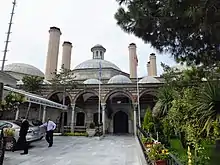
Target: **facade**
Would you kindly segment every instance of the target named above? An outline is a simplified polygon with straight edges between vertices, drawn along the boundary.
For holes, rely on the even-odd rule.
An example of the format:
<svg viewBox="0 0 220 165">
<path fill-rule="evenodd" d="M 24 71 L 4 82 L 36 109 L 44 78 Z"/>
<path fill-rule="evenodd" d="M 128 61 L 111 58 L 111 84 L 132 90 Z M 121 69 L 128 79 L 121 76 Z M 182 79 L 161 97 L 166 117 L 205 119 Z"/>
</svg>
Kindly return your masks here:
<svg viewBox="0 0 220 165">
<path fill-rule="evenodd" d="M 128 47 L 128 53 L 130 73 L 123 72 L 118 66 L 104 59 L 106 50 L 103 46 L 98 44 L 91 48 L 91 54 L 92 58 L 83 62 L 75 67 L 72 71 L 74 77 L 74 81 L 78 83 L 77 87 L 73 89 L 71 86 L 61 86 L 56 89 L 49 84 L 54 75 L 53 74 L 57 68 L 58 60 L 59 44 L 61 33 L 60 29 L 56 27 L 51 27 L 49 31 L 49 43 L 46 64 L 45 76 L 46 83 L 42 87 L 42 96 L 50 100 L 58 103 L 68 105 L 68 110 L 58 111 L 47 109 L 46 116 L 59 123 L 63 123 L 66 126 L 70 126 L 72 130 L 79 127 L 87 127 L 92 122 L 98 125 L 99 118 L 103 125 L 103 131 L 107 133 L 133 133 L 138 120 L 142 120 L 144 116 L 145 112 L 148 107 L 153 108 L 154 104 L 155 106 L 157 89 L 163 85 L 163 78 L 157 77 L 156 56 L 152 53 L 150 56 L 150 60 L 147 64 L 148 76 L 141 78 L 137 78 L 137 62 L 136 45 L 132 42 Z M 69 69 L 71 63 L 72 43 L 67 41 L 63 42 L 62 64 L 64 68 Z M 18 73 L 19 71 L 14 70 L 13 73 Z M 41 116 L 39 111 L 37 116 Z"/>
</svg>

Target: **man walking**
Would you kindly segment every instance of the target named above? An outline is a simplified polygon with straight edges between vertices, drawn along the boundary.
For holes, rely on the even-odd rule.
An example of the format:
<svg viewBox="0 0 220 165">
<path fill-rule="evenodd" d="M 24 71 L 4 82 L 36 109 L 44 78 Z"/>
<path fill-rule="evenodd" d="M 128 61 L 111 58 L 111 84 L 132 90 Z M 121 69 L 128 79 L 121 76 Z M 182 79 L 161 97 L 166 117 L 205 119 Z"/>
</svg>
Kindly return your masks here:
<svg viewBox="0 0 220 165">
<path fill-rule="evenodd" d="M 22 123 L 20 129 L 18 143 L 22 148 L 24 151 L 24 152 L 20 154 L 22 155 L 28 154 L 28 145 L 26 140 L 26 136 L 29 128 L 29 123 L 24 117 L 20 118 L 22 119 Z"/>
<path fill-rule="evenodd" d="M 49 144 L 48 148 L 49 147 L 52 147 L 53 143 L 53 133 L 56 128 L 56 124 L 51 120 L 48 118 L 48 121 L 39 127 L 46 127 L 46 140 Z"/>
</svg>

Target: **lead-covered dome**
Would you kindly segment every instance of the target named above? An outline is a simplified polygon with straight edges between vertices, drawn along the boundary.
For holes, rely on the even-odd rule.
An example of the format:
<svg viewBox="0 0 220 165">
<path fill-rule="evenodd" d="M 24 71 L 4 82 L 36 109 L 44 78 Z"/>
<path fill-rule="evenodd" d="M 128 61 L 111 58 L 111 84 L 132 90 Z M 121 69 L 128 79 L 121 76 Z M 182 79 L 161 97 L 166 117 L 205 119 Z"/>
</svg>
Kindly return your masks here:
<svg viewBox="0 0 220 165">
<path fill-rule="evenodd" d="M 96 79 L 88 79 L 84 81 L 83 84 L 100 84 L 98 83 L 102 84 L 102 82 L 100 80 Z"/>
<path fill-rule="evenodd" d="M 75 69 L 96 69 L 100 68 L 100 61 L 101 63 L 101 67 L 104 68 L 111 68 L 121 71 L 121 69 L 114 64 L 108 61 L 99 59 L 90 59 L 92 60 L 88 60 L 83 62 L 75 67 Z"/>
<path fill-rule="evenodd" d="M 137 83 L 162 83 L 154 77 L 152 76 L 148 76 L 143 78 Z"/>
<path fill-rule="evenodd" d="M 6 65 L 5 64 L 4 71 L 7 72 L 12 72 L 24 74 L 28 75 L 37 76 L 44 77 L 44 73 L 42 71 L 35 67 L 31 65 L 23 63 L 14 63 Z"/>
<path fill-rule="evenodd" d="M 132 83 L 132 81 L 127 77 L 123 75 L 115 75 L 117 76 L 113 76 L 108 82 L 108 84 L 123 84 Z"/>
</svg>

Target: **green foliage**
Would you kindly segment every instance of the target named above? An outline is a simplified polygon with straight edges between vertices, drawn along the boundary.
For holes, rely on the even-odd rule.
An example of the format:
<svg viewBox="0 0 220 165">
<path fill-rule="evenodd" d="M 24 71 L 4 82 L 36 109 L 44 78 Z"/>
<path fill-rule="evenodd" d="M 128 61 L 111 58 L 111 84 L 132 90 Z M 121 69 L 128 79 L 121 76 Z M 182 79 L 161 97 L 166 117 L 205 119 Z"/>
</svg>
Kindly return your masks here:
<svg viewBox="0 0 220 165">
<path fill-rule="evenodd" d="M 40 87 L 43 82 L 44 77 L 43 79 L 43 77 L 35 76 L 24 76 L 22 79 L 23 84 L 23 88 L 24 90 L 32 93 L 36 93 L 40 92 Z"/>
<path fill-rule="evenodd" d="M 149 133 L 154 131 L 154 124 L 152 114 L 151 109 L 148 107 L 145 114 L 143 124 L 142 126 L 144 130 L 145 130 Z"/>
<path fill-rule="evenodd" d="M 211 65 L 216 64 L 220 59 L 219 55 L 220 51 L 219 47 L 220 39 L 219 28 L 220 30 L 220 12 L 218 9 L 220 8 L 220 4 L 218 0 L 194 1 L 156 0 L 115 0 L 122 4 L 115 15 L 115 19 L 117 20 L 117 24 L 127 33 L 131 33 L 149 43 L 160 52 L 167 52 L 173 55 L 175 60 L 178 62 L 186 62 L 189 64 L 197 64 L 201 63 L 208 66 Z"/>
<path fill-rule="evenodd" d="M 70 69 L 68 69 L 64 68 L 64 66 L 63 64 L 59 72 L 54 72 L 54 77 L 51 82 L 52 82 L 52 85 L 56 88 L 58 88 L 62 86 L 62 87 L 64 86 L 68 86 L 72 88 L 73 89 L 77 87 L 77 84 L 75 80 L 76 75 L 75 77 Z"/>
<path fill-rule="evenodd" d="M 167 151 L 164 147 L 164 145 L 160 144 L 154 144 L 151 148 L 148 154 L 150 160 L 156 161 L 157 160 L 167 160 L 169 157 L 168 149 Z"/>
<path fill-rule="evenodd" d="M 1 103 L 1 109 L 4 110 L 14 110 L 16 106 L 20 105 L 21 103 L 25 102 L 25 96 L 21 94 L 13 92 L 9 92 Z"/>
<path fill-rule="evenodd" d="M 87 138 L 88 134 L 85 132 L 73 132 L 71 133 L 64 133 L 63 136 L 86 136 Z"/>
</svg>

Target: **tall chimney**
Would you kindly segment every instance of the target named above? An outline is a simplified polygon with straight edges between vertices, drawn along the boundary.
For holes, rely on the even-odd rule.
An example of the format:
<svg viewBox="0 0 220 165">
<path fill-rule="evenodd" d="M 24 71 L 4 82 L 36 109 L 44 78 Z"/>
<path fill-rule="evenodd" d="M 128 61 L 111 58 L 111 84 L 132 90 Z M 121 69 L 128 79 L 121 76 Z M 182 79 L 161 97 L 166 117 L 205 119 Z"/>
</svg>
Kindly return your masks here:
<svg viewBox="0 0 220 165">
<path fill-rule="evenodd" d="M 157 70 L 156 59 L 156 55 L 153 53 L 151 53 L 150 56 L 150 70 L 151 76 L 157 76 Z"/>
<path fill-rule="evenodd" d="M 147 70 L 148 76 L 151 76 L 150 65 L 150 60 L 147 64 Z"/>
<path fill-rule="evenodd" d="M 62 64 L 65 69 L 70 69 L 71 61 L 72 44 L 71 42 L 65 41 L 64 42 L 62 46 L 63 46 L 62 63 Z"/>
<path fill-rule="evenodd" d="M 52 80 L 53 76 L 54 78 L 54 73 L 57 69 L 58 57 L 59 51 L 60 37 L 62 33 L 61 32 L 59 28 L 55 27 L 50 27 L 49 34 L 49 40 L 47 56 L 46 62 L 45 77 L 46 80 Z"/>
<path fill-rule="evenodd" d="M 128 48 L 129 48 L 129 64 L 130 74 L 130 78 L 137 78 L 137 59 L 136 48 L 136 44 L 132 43 L 131 43 Z"/>
</svg>

